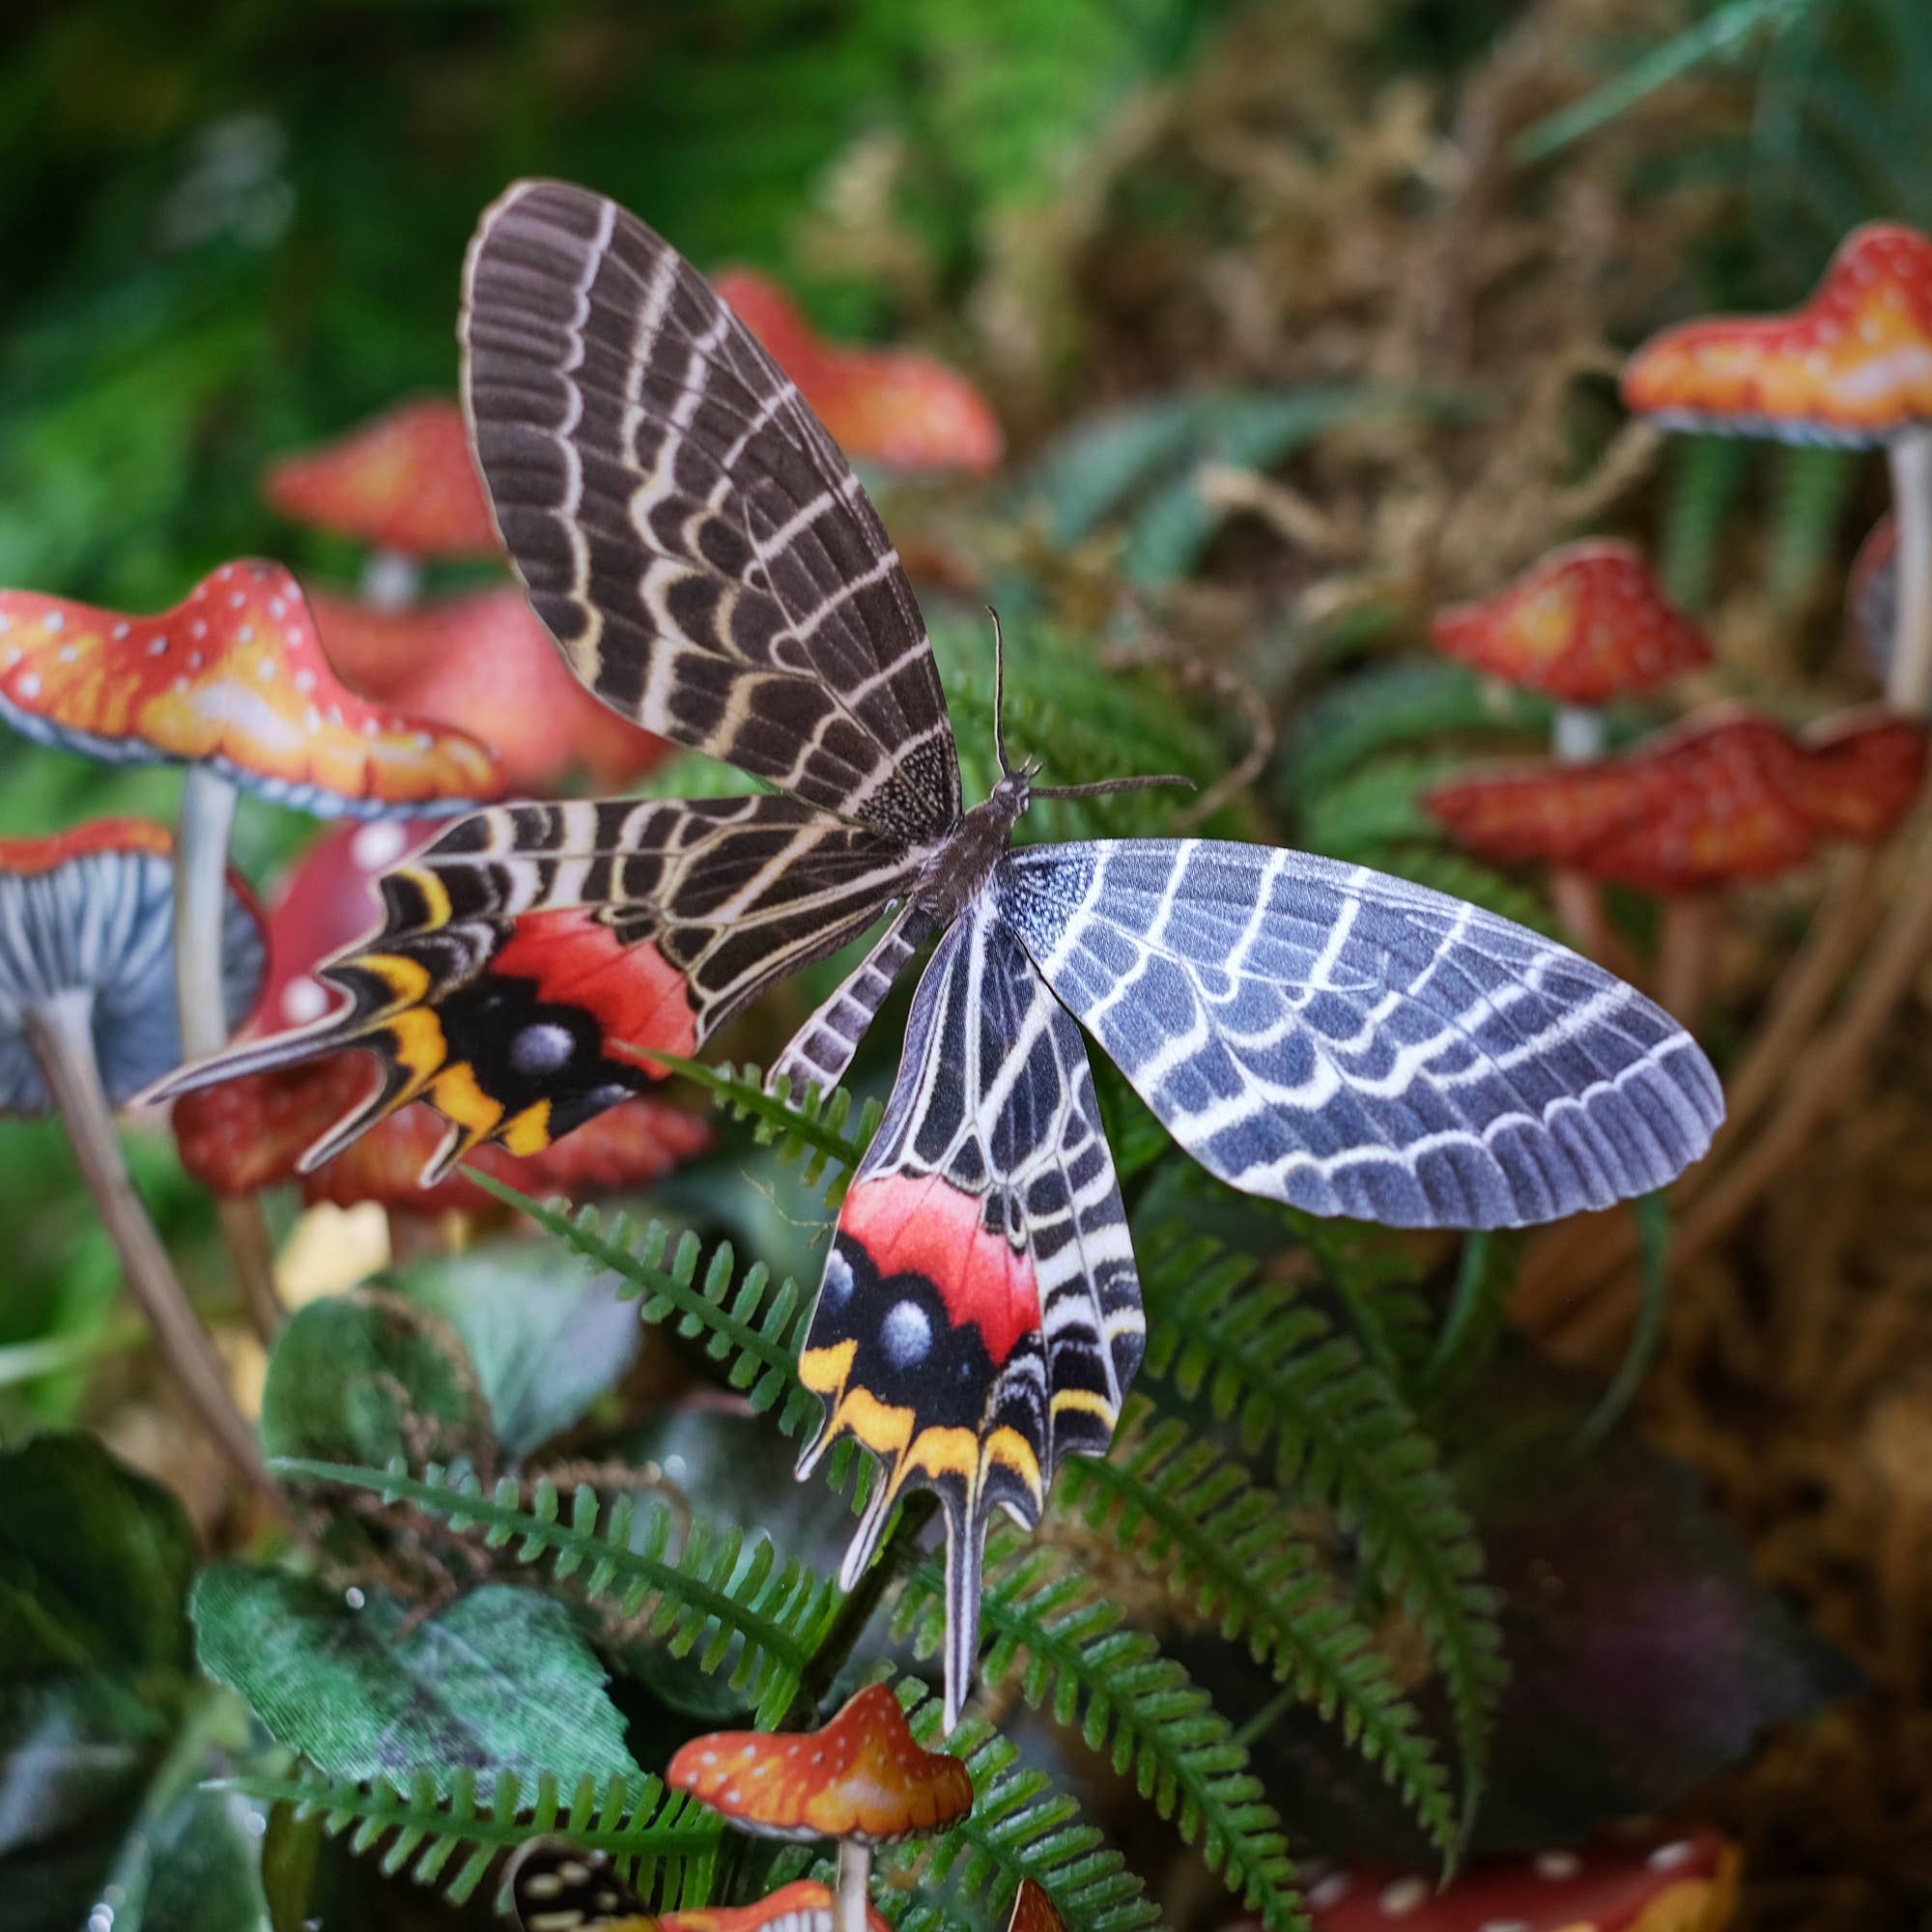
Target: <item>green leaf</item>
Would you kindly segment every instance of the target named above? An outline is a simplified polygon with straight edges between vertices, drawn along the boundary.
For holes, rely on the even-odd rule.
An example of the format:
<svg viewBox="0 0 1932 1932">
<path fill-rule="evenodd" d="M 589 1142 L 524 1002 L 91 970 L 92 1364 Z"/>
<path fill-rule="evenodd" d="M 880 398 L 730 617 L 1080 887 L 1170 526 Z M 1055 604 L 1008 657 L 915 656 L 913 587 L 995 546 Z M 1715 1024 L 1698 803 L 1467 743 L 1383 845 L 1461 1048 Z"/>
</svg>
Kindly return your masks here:
<svg viewBox="0 0 1932 1932">
<path fill-rule="evenodd" d="M 267 1455 L 382 1464 L 397 1455 L 411 1462 L 470 1462 L 486 1467 L 493 1458 L 492 1423 L 485 1394 L 457 1332 L 441 1316 L 390 1293 L 366 1289 L 308 1304 L 288 1321 L 271 1352 L 263 1397 L 261 1434 Z"/>
<path fill-rule="evenodd" d="M 1 1685 L 99 1668 L 122 1673 L 156 1665 L 185 1668 L 192 1653 L 184 1605 L 196 1553 L 192 1529 L 172 1494 L 119 1463 L 91 1436 L 45 1435 L 0 1456 L 0 1673 Z"/>
<path fill-rule="evenodd" d="M 203 1669 L 242 1695 L 270 1734 L 332 1776 L 366 1781 L 429 1770 L 440 1793 L 460 1770 L 470 1770 L 485 1790 L 506 1770 L 530 1778 L 547 1771 L 567 1782 L 637 1773 L 603 1670 L 564 1604 L 512 1585 L 490 1584 L 472 1591 L 410 1628 L 403 1609 L 384 1595 L 358 1606 L 320 1582 L 248 1565 L 223 1564 L 203 1573 L 193 1592 L 192 1608 Z"/>
<path fill-rule="evenodd" d="M 558 1267 L 555 1255 L 545 1243 L 501 1238 L 452 1256 L 413 1264 L 394 1284 L 410 1303 L 443 1321 L 460 1339 L 491 1412 L 495 1436 L 502 1454 L 515 1461 L 582 1419 L 599 1396 L 626 1374 L 639 1353 L 641 1336 L 634 1311 L 615 1293 L 615 1277 L 608 1273 L 587 1279 L 578 1270 Z M 419 1460 L 450 1460 L 432 1454 Z"/>
</svg>

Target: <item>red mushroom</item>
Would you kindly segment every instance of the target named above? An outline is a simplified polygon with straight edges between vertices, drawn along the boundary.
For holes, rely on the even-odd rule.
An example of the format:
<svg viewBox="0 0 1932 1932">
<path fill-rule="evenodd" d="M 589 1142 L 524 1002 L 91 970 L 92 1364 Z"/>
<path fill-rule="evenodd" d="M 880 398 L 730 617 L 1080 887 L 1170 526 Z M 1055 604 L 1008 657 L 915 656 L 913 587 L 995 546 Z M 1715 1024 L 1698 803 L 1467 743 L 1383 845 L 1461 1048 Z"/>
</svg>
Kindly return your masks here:
<svg viewBox="0 0 1932 1932">
<path fill-rule="evenodd" d="M 1492 597 L 1441 611 L 1431 624 L 1431 638 L 1445 653 L 1491 676 L 1551 696 L 1561 702 L 1554 747 L 1559 757 L 1578 763 L 1602 753 L 1601 705 L 1711 663 L 1711 646 L 1700 627 L 1669 603 L 1634 547 L 1616 541 L 1587 541 L 1557 549 Z"/>
<path fill-rule="evenodd" d="M 1064 1919 L 1043 1888 L 1031 1879 L 1023 1879 L 1016 1893 L 1006 1932 L 1065 1932 Z"/>
<path fill-rule="evenodd" d="M 577 1928 L 603 1927 L 608 1932 L 836 1932 L 837 1899 L 826 1886 L 811 1880 L 795 1881 L 746 1906 L 696 1908 L 650 1918 L 633 1889 L 614 1875 L 608 1854 L 579 1850 L 557 1840 L 538 1840 L 525 1846 L 513 1857 L 507 1877 L 515 1916 L 524 1932 L 577 1932 Z M 867 1932 L 893 1932 L 888 1921 L 875 1911 L 867 1912 Z"/>
<path fill-rule="evenodd" d="M 112 1112 L 180 1060 L 169 935 L 175 888 L 170 838 L 163 829 L 141 821 L 100 820 L 52 838 L 0 840 L 0 1114 L 61 1116 L 99 1218 L 118 1253 L 126 1281 L 153 1329 L 162 1359 L 226 1458 L 259 1493 L 278 1506 L 281 1498 L 249 1428 L 237 1409 L 221 1367 L 135 1191 L 113 1124 Z M 258 912 L 240 878 L 228 874 L 219 908 L 220 1010 L 233 1019 L 247 1011 L 261 980 L 265 954 Z"/>
<path fill-rule="evenodd" d="M 1774 877 L 1807 862 L 1823 838 L 1877 840 L 1903 815 L 1923 778 L 1927 734 L 1909 721 L 1863 716 L 1825 724 L 1799 741 L 1767 718 L 1730 707 L 1657 737 L 1632 753 L 1583 766 L 1504 769 L 1435 787 L 1423 803 L 1467 848 L 1497 862 L 1542 859 L 1669 899 L 1660 981 L 1663 1001 L 1682 1016 L 1698 1002 L 1718 893 L 1735 881 Z"/>
<path fill-rule="evenodd" d="M 825 340 L 814 332 L 789 296 L 770 278 L 747 269 L 725 269 L 713 277 L 714 289 L 791 378 L 838 445 L 851 457 L 907 470 L 955 468 L 981 472 L 996 468 L 1004 451 L 1003 434 L 986 404 L 962 374 L 915 352 L 844 347 Z"/>
<path fill-rule="evenodd" d="M 489 505 L 472 462 L 460 407 L 453 399 L 429 399 L 396 408 L 312 450 L 283 460 L 269 470 L 264 493 L 272 507 L 292 520 L 353 537 L 374 548 L 364 588 L 373 603 L 405 604 L 414 596 L 419 559 L 493 555 L 499 549 Z"/>
<path fill-rule="evenodd" d="M 965 1764 L 951 1753 L 928 1751 L 919 1745 L 891 1688 L 881 1683 L 859 1692 L 821 1729 L 809 1733 L 727 1732 L 698 1737 L 676 1751 L 665 1775 L 668 1786 L 691 1793 L 749 1833 L 785 1839 L 837 1838 L 838 1845 L 837 1932 L 865 1932 L 872 1846 L 944 1829 L 972 1809 L 973 1790 Z"/>
<path fill-rule="evenodd" d="M 1626 404 L 1674 426 L 1782 438 L 1887 446 L 1901 537 L 1896 622 L 1888 697 L 1893 708 L 1919 718 L 1932 708 L 1932 240 L 1897 223 L 1873 223 L 1856 230 L 1840 245 L 1812 299 L 1795 313 L 1764 318 L 1719 318 L 1672 328 L 1645 343 L 1627 367 L 1623 385 Z"/>
<path fill-rule="evenodd" d="M 570 771 L 583 769 L 606 790 L 625 789 L 665 755 L 667 744 L 596 699 L 578 679 L 518 588 L 505 586 L 395 611 L 318 593 L 311 601 L 324 648 L 341 675 L 367 696 L 460 729 L 488 745 L 496 754 L 506 790 L 543 797 Z"/>
<path fill-rule="evenodd" d="M 1610 1842 L 1575 1851 L 1554 1851 L 1472 1864 L 1442 1889 L 1435 1878 L 1373 1870 L 1336 1871 L 1312 1883 L 1306 1896 L 1313 1932 L 1720 1932 L 1735 1909 L 1740 1860 L 1735 1847 L 1716 1833 L 1702 1832 L 1686 1838 L 1644 1844 Z"/>
<path fill-rule="evenodd" d="M 174 1102 L 173 1122 L 184 1168 L 217 1196 L 232 1197 L 293 1179 L 305 1152 L 371 1094 L 380 1076 L 365 1055 L 350 1050 L 206 1088 Z M 432 825 L 389 821 L 329 828 L 281 885 L 269 920 L 270 970 L 257 1009 L 258 1031 L 267 1034 L 310 1024 L 337 1003 L 314 969 L 381 921 L 377 878 L 434 832 Z M 641 1187 L 704 1150 L 711 1134 L 703 1119 L 642 1095 L 593 1119 L 575 1134 L 522 1158 L 493 1145 L 470 1155 L 472 1165 L 527 1194 L 582 1199 Z M 367 1200 L 413 1215 L 494 1211 L 497 1201 L 463 1173 L 451 1173 L 428 1188 L 421 1181 L 446 1131 L 428 1108 L 417 1103 L 389 1116 L 340 1154 L 303 1177 L 303 1199 L 348 1207 Z"/>
<path fill-rule="evenodd" d="M 111 761 L 171 760 L 187 766 L 181 807 L 175 923 L 183 1048 L 194 1060 L 219 1049 L 226 1037 L 215 993 L 223 867 L 238 786 L 327 815 L 379 816 L 457 811 L 497 793 L 498 782 L 490 755 L 470 738 L 367 703 L 339 683 L 322 652 L 306 604 L 291 574 L 277 565 L 244 561 L 222 565 L 175 609 L 155 617 L 129 616 L 24 591 L 0 591 L 0 715 L 31 737 Z M 259 1221 L 224 1224 L 257 1321 L 267 1326 L 274 1305 Z"/>
</svg>

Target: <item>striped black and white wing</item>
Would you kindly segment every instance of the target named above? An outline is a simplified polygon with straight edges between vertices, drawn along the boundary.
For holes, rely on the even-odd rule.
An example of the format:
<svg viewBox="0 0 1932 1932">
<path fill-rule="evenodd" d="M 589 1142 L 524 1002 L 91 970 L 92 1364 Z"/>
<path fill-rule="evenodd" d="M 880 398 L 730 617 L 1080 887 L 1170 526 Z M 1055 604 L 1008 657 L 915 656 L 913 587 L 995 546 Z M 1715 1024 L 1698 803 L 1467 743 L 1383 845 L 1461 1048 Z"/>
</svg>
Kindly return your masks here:
<svg viewBox="0 0 1932 1932">
<path fill-rule="evenodd" d="M 884 1469 L 844 1562 L 843 1586 L 857 1582 L 895 1500 L 909 1484 L 938 1493 L 948 1525 L 946 1692 L 950 1726 L 967 1690 L 976 1653 L 983 1538 L 995 1503 L 1029 1527 L 1037 1521 L 1054 1468 L 1066 1453 L 1104 1453 L 1143 1350 L 1144 1323 L 1128 1231 L 1079 1029 L 1042 984 L 1017 939 L 981 896 L 942 938 L 917 989 L 898 1075 L 880 1127 L 845 1199 L 799 1366 L 802 1380 L 822 1398 L 826 1420 L 800 1471 L 847 1435 L 880 1457 Z"/>
<path fill-rule="evenodd" d="M 1048 983 L 1103 1046 L 1179 1144 L 1223 1180 L 1317 1213 L 1352 1215 L 1403 1226 L 1513 1227 L 1596 1208 L 1662 1186 L 1705 1151 L 1723 1111 L 1716 1076 L 1694 1041 L 1666 1014 L 1626 983 L 1565 949 L 1457 899 L 1360 867 L 1274 848 L 1192 839 L 1033 847 L 1008 854 L 995 876 L 995 898 Z"/>
<path fill-rule="evenodd" d="M 476 455 L 506 547 L 538 612 L 582 682 L 615 710 L 682 744 L 712 753 L 817 806 L 923 844 L 943 835 L 960 812 L 955 749 L 928 638 L 901 563 L 850 468 L 796 389 L 693 267 L 654 232 L 605 197 L 560 183 L 518 183 L 484 214 L 467 260 L 463 318 L 464 395 Z"/>
<path fill-rule="evenodd" d="M 272 1071 L 355 1045 L 377 1053 L 384 1074 L 378 1091 L 303 1157 L 307 1167 L 327 1159 L 395 1109 L 421 1097 L 452 1123 L 430 1178 L 487 1140 L 528 1154 L 641 1090 L 659 1071 L 625 1048 L 691 1055 L 717 1025 L 779 980 L 858 937 L 911 885 L 914 865 L 898 839 L 832 818 L 793 799 L 765 795 L 689 802 L 587 801 L 502 807 L 470 815 L 381 878 L 384 922 L 375 933 L 322 968 L 320 976 L 349 996 L 347 1008 L 297 1032 L 236 1045 L 171 1077 L 153 1094 L 168 1098 L 237 1076 Z"/>
</svg>

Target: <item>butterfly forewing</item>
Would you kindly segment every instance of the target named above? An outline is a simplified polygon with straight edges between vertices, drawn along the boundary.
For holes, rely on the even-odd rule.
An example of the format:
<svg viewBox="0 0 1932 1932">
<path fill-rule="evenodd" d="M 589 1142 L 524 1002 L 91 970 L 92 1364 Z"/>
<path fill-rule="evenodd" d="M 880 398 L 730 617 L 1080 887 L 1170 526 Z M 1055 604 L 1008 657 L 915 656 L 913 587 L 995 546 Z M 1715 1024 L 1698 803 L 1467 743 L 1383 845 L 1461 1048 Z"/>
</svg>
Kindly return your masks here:
<svg viewBox="0 0 1932 1932">
<path fill-rule="evenodd" d="M 1142 1352 L 1144 1327 L 1131 1244 L 1079 1029 L 1042 984 L 1016 938 L 983 897 L 944 936 L 920 982 L 901 1066 L 879 1130 L 845 1200 L 800 1364 L 801 1378 L 825 1402 L 826 1424 L 806 1463 L 850 1434 L 885 1464 L 845 1564 L 847 1588 L 863 1570 L 893 1503 L 908 1484 L 938 1493 L 948 1524 L 948 1705 L 956 1719 L 976 1650 L 982 1546 L 990 1508 L 999 1503 L 1026 1526 L 1037 1521 L 1053 1469 L 1065 1453 L 1104 1453 Z"/>
<path fill-rule="evenodd" d="M 901 565 L 852 470 L 789 381 L 690 265 L 650 229 L 605 198 L 559 183 L 516 185 L 483 216 L 467 264 L 463 326 L 465 398 L 475 450 L 506 546 L 536 609 L 583 682 L 615 709 L 671 739 L 724 758 L 810 803 L 922 843 L 944 834 L 960 812 L 957 760 L 928 638 Z"/>
<path fill-rule="evenodd" d="M 1567 950 L 1461 901 L 1371 870 L 1289 851 L 1213 841 L 1125 841 L 1029 848 L 1007 855 L 995 878 L 998 902 L 1050 985 L 1108 1051 L 1151 1109 L 1194 1157 L 1230 1184 L 1320 1213 L 1352 1215 L 1403 1226 L 1493 1227 L 1546 1220 L 1660 1188 L 1706 1149 L 1722 1110 L 1710 1065 L 1680 1026 L 1631 987 Z"/>
<path fill-rule="evenodd" d="M 792 799 L 764 795 L 692 802 L 590 801 L 498 808 L 467 818 L 382 879 L 384 923 L 320 973 L 349 996 L 348 1009 L 299 1033 L 236 1048 L 160 1089 L 169 1094 L 359 1044 L 382 1055 L 383 1086 L 312 1152 L 324 1160 L 395 1108 L 423 1097 L 453 1123 L 440 1165 L 487 1140 L 528 1153 L 644 1088 L 656 1072 L 626 1047 L 691 1054 L 727 1016 L 777 980 L 860 936 L 909 884 L 911 863 L 898 839 L 835 819 Z"/>
</svg>

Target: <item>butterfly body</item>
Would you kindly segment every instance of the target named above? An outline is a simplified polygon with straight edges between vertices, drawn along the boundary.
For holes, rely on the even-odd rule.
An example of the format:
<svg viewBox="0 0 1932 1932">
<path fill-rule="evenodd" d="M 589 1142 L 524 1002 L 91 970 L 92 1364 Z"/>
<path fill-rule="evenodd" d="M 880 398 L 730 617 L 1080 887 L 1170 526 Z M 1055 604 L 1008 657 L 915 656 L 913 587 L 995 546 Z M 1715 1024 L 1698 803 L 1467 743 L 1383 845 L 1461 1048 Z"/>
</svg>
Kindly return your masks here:
<svg viewBox="0 0 1932 1932">
<path fill-rule="evenodd" d="M 770 985 L 878 928 L 878 938 L 773 1066 L 793 1091 L 838 1082 L 896 977 L 930 939 L 886 1113 L 844 1200 L 798 1368 L 825 1413 L 800 1473 L 849 1435 L 882 1465 L 841 1574 L 854 1584 L 908 1486 L 937 1493 L 948 1527 L 947 1705 L 955 1718 L 973 1672 L 983 1535 L 994 1507 L 1035 1524 L 1061 1457 L 1105 1453 L 1144 1347 L 1139 1279 L 1082 1033 L 1097 1040 L 1179 1145 L 1229 1184 L 1308 1209 L 1422 1227 L 1496 1227 L 1548 1219 L 1660 1187 L 1705 1150 L 1722 1110 L 1714 1074 L 1683 1029 L 1629 985 L 1526 929 L 1402 880 L 1294 851 L 1201 839 L 1013 844 L 1031 800 L 1056 794 L 1023 759 L 969 810 L 931 644 L 895 552 L 848 466 L 780 369 L 669 244 L 600 195 L 541 181 L 517 185 L 483 216 L 465 274 L 465 397 L 473 445 L 503 538 L 536 611 L 581 680 L 626 718 L 781 787 L 760 797 L 509 806 L 472 814 L 384 878 L 384 927 L 324 970 L 349 1003 L 303 1032 L 240 1047 L 161 1084 L 157 1096 L 359 1043 L 383 1057 L 383 1087 L 311 1153 L 321 1160 L 393 1108 L 423 1096 L 452 1123 L 431 1176 L 488 1139 L 531 1149 L 636 1092 L 653 1075 L 639 1047 L 687 1054 Z"/>
</svg>

